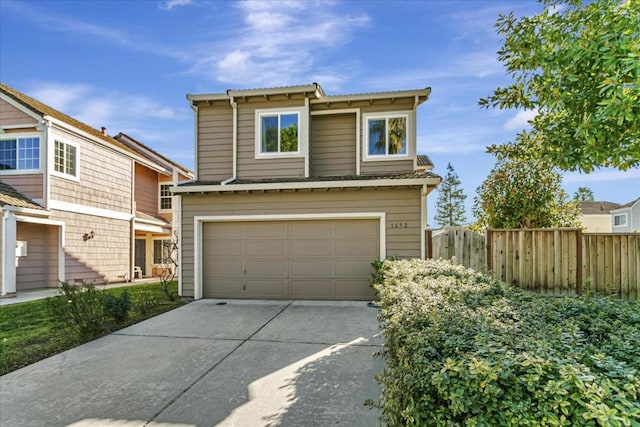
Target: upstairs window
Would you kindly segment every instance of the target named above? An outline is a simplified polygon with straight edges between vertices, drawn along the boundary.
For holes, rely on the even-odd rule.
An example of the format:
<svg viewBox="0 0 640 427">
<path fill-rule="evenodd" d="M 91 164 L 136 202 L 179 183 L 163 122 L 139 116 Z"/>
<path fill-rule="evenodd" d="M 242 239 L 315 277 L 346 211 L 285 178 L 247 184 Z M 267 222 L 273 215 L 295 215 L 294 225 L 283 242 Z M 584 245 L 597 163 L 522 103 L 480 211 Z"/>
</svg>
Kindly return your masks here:
<svg viewBox="0 0 640 427">
<path fill-rule="evenodd" d="M 18 138 L 13 138 L 0 140 L 0 170 L 34 171 L 40 169 L 40 137 L 20 137 Z"/>
<path fill-rule="evenodd" d="M 78 178 L 78 147 L 69 143 L 63 142 L 55 139 L 54 154 L 54 169 L 57 173 L 67 177 Z"/>
<path fill-rule="evenodd" d="M 366 152 L 368 158 L 386 157 L 395 156 L 406 156 L 408 153 L 408 144 L 407 140 L 408 130 L 408 114 L 390 115 L 369 115 L 365 116 L 366 124 L 365 132 Z"/>
<path fill-rule="evenodd" d="M 620 227 L 627 226 L 627 216 L 626 212 L 621 214 L 617 214 L 613 216 L 613 226 L 616 227 Z"/>
<path fill-rule="evenodd" d="M 172 210 L 172 195 L 170 189 L 173 184 L 160 184 L 159 204 L 159 208 L 161 211 L 168 210 Z"/>
<path fill-rule="evenodd" d="M 307 130 L 308 124 L 308 111 L 306 107 L 284 107 L 286 108 L 268 109 L 255 109 L 255 158 L 303 157 L 306 149 L 308 138 Z"/>
</svg>

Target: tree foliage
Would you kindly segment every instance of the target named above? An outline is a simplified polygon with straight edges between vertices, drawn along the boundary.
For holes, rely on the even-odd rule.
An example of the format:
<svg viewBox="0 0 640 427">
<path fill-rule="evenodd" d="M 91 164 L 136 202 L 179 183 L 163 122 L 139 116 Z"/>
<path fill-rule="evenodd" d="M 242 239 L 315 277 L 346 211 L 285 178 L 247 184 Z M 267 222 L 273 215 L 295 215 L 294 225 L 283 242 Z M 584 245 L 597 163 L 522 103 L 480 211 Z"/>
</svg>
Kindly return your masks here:
<svg viewBox="0 0 640 427">
<path fill-rule="evenodd" d="M 434 218 L 441 226 L 458 226 L 463 225 L 466 221 L 464 202 L 467 196 L 463 192 L 459 178 L 450 162 L 447 166 L 447 173 L 439 187 L 439 195 L 437 201 L 436 214 Z"/>
<path fill-rule="evenodd" d="M 576 201 L 581 202 L 590 201 L 594 201 L 595 199 L 593 191 L 590 188 L 586 187 L 579 187 L 575 193 L 574 192 L 573 200 Z"/>
<path fill-rule="evenodd" d="M 562 177 L 547 164 L 539 162 L 514 158 L 508 159 L 499 159 L 485 181 L 477 190 L 477 195 L 474 199 L 473 213 L 478 220 L 481 226 L 492 228 L 530 228 L 569 227 L 578 226 L 578 202 L 567 201 L 567 196 L 561 185 Z"/>
<path fill-rule="evenodd" d="M 488 151 L 506 156 L 519 156 L 543 159 L 564 170 L 578 170 L 590 172 L 599 167 L 613 167 L 624 170 L 640 165 L 640 47 L 640 0 L 596 0 L 584 3 L 580 0 L 542 0 L 545 6 L 542 12 L 534 16 L 518 18 L 512 13 L 500 16 L 496 24 L 497 33 L 503 37 L 503 44 L 497 56 L 514 80 L 510 86 L 497 88 L 491 96 L 480 100 L 480 105 L 489 108 L 517 108 L 537 111 L 537 115 L 531 122 L 531 130 L 521 132 L 512 143 L 491 146 Z"/>
</svg>

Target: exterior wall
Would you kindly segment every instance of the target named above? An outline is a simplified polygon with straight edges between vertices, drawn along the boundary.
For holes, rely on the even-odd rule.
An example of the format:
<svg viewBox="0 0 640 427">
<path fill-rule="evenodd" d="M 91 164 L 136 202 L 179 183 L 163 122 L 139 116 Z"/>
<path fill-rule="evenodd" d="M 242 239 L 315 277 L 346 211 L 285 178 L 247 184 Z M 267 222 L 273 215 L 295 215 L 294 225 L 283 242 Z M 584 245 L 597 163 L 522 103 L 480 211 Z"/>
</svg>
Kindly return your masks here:
<svg viewBox="0 0 640 427">
<path fill-rule="evenodd" d="M 18 264 L 16 270 L 16 291 L 28 289 L 47 287 L 55 287 L 57 284 L 57 263 L 58 243 L 56 227 L 19 222 L 17 224 L 17 241 L 27 241 L 27 256 L 19 258 Z"/>
<path fill-rule="evenodd" d="M 623 211 L 612 211 L 609 219 L 613 232 L 618 233 L 627 233 L 640 231 L 640 203 L 636 203 L 634 207 L 628 208 Z M 614 215 L 619 215 L 624 213 L 628 214 L 627 215 L 627 225 L 614 227 L 613 224 L 613 219 Z"/>
<path fill-rule="evenodd" d="M 238 118 L 237 179 L 255 179 L 283 177 L 304 177 L 305 157 L 255 159 L 256 136 L 255 109 L 263 109 L 297 107 L 304 106 L 304 99 L 300 98 L 288 100 L 270 100 L 250 98 L 245 102 L 238 99 Z"/>
<path fill-rule="evenodd" d="M 310 176 L 331 176 L 356 175 L 356 116 L 353 112 L 348 114 L 324 115 L 312 116 L 311 122 L 310 151 Z"/>
<path fill-rule="evenodd" d="M 135 192 L 136 210 L 150 214 L 154 214 L 158 212 L 158 200 L 159 196 L 158 177 L 158 173 L 157 172 L 137 163 L 135 164 Z"/>
<path fill-rule="evenodd" d="M 80 172 L 79 181 L 59 177 L 51 175 L 51 200 L 55 200 L 121 212 L 131 212 L 132 195 L 131 190 L 133 160 L 124 155 L 92 142 L 59 130 L 55 130 L 53 138 L 49 143 L 53 144 L 56 137 L 79 145 L 79 159 Z"/>
<path fill-rule="evenodd" d="M 26 114 L 0 98 L 0 125 L 5 126 L 28 125 L 36 125 L 37 121 L 32 117 Z"/>
<path fill-rule="evenodd" d="M 386 247 L 387 255 L 405 258 L 421 256 L 421 188 L 413 188 L 329 190 L 297 192 L 221 194 L 182 195 L 182 288 L 184 296 L 193 296 L 194 284 L 194 216 L 211 215 L 248 215 L 369 212 L 386 212 Z"/>
<path fill-rule="evenodd" d="M 610 214 L 606 213 L 601 215 L 581 215 L 580 218 L 581 223 L 584 229 L 583 232 L 588 233 L 608 233 L 612 232 L 612 220 Z"/>
<path fill-rule="evenodd" d="M 198 143 L 196 164 L 198 169 L 196 175 L 200 181 L 221 181 L 231 177 L 233 172 L 232 167 L 232 133 L 233 117 L 232 109 L 228 102 L 211 106 L 199 106 L 197 116 L 197 139 Z"/>
<path fill-rule="evenodd" d="M 2 289 L 4 289 L 3 268 L 3 258 L 4 238 L 3 233 L 4 229 L 4 225 L 3 227 L 2 222 L 4 220 L 3 215 L 5 213 L 0 211 L 0 285 Z"/>
<path fill-rule="evenodd" d="M 64 221 L 66 226 L 65 233 L 65 281 L 82 281 L 100 283 L 120 281 L 119 276 L 129 272 L 130 263 L 131 223 L 127 221 L 77 213 L 58 211 L 53 211 L 51 218 Z M 94 237 L 83 241 L 83 235 L 93 232 Z"/>
<path fill-rule="evenodd" d="M 0 175 L 0 180 L 5 183 L 13 187 L 27 197 L 36 200 L 44 200 L 44 188 L 43 173 L 37 173 L 34 174 Z"/>
</svg>

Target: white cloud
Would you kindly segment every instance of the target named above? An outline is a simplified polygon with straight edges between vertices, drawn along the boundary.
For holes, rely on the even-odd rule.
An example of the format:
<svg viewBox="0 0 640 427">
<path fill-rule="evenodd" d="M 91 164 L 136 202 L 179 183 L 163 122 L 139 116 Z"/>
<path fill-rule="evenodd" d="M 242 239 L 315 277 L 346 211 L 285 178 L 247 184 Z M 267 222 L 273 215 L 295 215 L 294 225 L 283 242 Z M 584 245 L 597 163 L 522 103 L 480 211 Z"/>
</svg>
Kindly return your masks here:
<svg viewBox="0 0 640 427">
<path fill-rule="evenodd" d="M 595 172 L 588 174 L 584 174 L 573 172 L 564 174 L 564 183 L 583 183 L 609 181 L 618 181 L 631 180 L 630 185 L 636 185 L 636 192 L 640 192 L 640 169 L 634 169 L 626 171 L 611 170 Z"/>
<path fill-rule="evenodd" d="M 160 9 L 168 11 L 174 8 L 175 7 L 188 5 L 193 3 L 193 0 L 165 0 L 160 2 L 159 7 Z"/>
<path fill-rule="evenodd" d="M 516 113 L 514 117 L 510 118 L 504 125 L 504 130 L 521 130 L 530 126 L 529 121 L 533 120 L 537 116 L 538 112 L 536 108 L 532 110 L 521 110 Z"/>
</svg>

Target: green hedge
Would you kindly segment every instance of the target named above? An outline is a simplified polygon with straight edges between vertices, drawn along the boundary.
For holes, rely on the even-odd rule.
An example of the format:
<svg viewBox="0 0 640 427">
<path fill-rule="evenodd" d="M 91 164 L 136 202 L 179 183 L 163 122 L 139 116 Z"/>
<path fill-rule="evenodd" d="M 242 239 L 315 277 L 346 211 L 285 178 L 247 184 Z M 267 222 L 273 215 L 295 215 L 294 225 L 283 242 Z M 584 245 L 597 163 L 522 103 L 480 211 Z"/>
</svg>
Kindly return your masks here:
<svg viewBox="0 0 640 427">
<path fill-rule="evenodd" d="M 379 266 L 376 286 L 381 300 L 380 318 L 386 340 L 382 354 L 387 367 L 376 377 L 382 388 L 381 398 L 374 404 L 381 409 L 382 420 L 386 425 L 447 426 L 543 426 L 622 425 L 640 426 L 640 307 L 636 304 L 593 296 L 574 298 L 549 298 L 526 292 L 446 261 L 403 260 L 386 262 Z"/>
</svg>

